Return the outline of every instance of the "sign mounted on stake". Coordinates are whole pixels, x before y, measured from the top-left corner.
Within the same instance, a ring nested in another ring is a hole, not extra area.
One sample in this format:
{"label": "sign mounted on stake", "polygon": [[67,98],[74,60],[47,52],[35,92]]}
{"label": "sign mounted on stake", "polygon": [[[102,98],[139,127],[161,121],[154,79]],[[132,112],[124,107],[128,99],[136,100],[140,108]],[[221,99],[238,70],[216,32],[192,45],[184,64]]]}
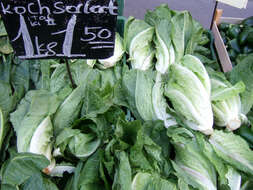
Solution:
{"label": "sign mounted on stake", "polygon": [[242,8],[246,8],[248,1],[249,0],[218,0],[218,1],[229,5],[235,7],[242,9]]}
{"label": "sign mounted on stake", "polygon": [[17,56],[24,59],[55,58],[59,57],[64,58],[104,59],[113,55],[118,7],[116,0],[45,0],[0,0],[0,12],[12,45]]}

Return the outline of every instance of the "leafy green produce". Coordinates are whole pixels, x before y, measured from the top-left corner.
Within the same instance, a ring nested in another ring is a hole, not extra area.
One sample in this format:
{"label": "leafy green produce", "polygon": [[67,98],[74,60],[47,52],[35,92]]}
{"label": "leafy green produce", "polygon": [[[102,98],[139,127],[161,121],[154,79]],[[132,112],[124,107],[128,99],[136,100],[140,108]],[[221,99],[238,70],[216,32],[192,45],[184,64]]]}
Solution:
{"label": "leafy green produce", "polygon": [[201,37],[203,30],[203,29],[200,24],[193,20],[191,16],[187,11],[183,11],[183,12],[177,14],[171,19],[172,25],[172,30],[171,28],[172,36],[172,43],[173,41],[176,57],[176,62],[177,62],[186,54],[193,54],[198,42]]}
{"label": "leafy green produce", "polygon": [[[216,173],[214,167],[208,159],[207,161],[196,141],[194,141],[194,134],[192,134],[189,130],[190,137],[192,140],[188,142],[183,135],[181,139],[176,138],[172,141],[174,145],[176,153],[176,157],[174,161],[172,162],[173,166],[177,173],[176,175],[180,178],[181,178],[186,182],[194,187],[198,189],[216,189]],[[181,133],[179,131],[176,135],[182,135],[186,131],[181,131]],[[172,137],[173,139],[173,135],[171,135]]]}
{"label": "leafy green produce", "polygon": [[161,74],[158,71],[156,76],[155,83],[152,90],[152,100],[154,111],[156,115],[156,117],[164,122],[165,127],[167,127],[172,126],[176,124],[176,122],[175,118],[168,113],[167,112],[167,108],[169,107],[164,96],[163,95],[165,90],[165,86],[164,86]]}
{"label": "leafy green produce", "polygon": [[1,37],[0,40],[0,52],[3,54],[9,54],[13,52],[13,49],[11,45],[10,46],[9,38],[7,37]]}
{"label": "leafy green produce", "polygon": [[209,140],[218,156],[222,158],[226,163],[228,163],[237,169],[241,171],[243,171],[252,175],[253,171],[253,154],[245,140],[244,140],[238,136],[232,133],[226,133],[222,131],[216,130],[215,130],[213,134],[211,136]]}
{"label": "leafy green produce", "polygon": [[154,49],[151,45],[151,42],[153,38],[154,32],[154,27],[151,26],[142,20],[138,20],[132,17],[129,17],[125,25],[124,34],[124,45],[126,50],[129,54],[132,68],[136,69],[145,70],[152,67],[153,65]]}
{"label": "leafy green produce", "polygon": [[132,188],[130,189],[135,190],[143,190],[149,188],[164,190],[169,189],[173,190],[177,190],[178,189],[175,183],[165,180],[156,176],[152,176],[152,175],[148,173],[144,173],[140,172],[136,174],[131,185]]}
{"label": "leafy green produce", "polygon": [[211,79],[212,89],[211,97],[212,101],[212,108],[214,113],[214,117],[215,123],[218,126],[227,127],[228,130],[235,130],[240,127],[241,123],[247,118],[241,112],[241,102],[239,94],[245,90],[245,85],[241,81],[237,83],[233,86],[227,81],[223,73],[217,72],[214,71],[209,69],[209,74]]}
{"label": "leafy green produce", "polygon": [[[171,65],[170,70],[170,78],[166,86],[165,94],[170,100],[174,108],[183,118],[183,122],[192,129],[200,131],[208,135],[212,134],[213,128],[212,129],[213,121],[213,115],[210,100],[211,102],[211,97],[210,80],[208,74],[201,62],[197,58],[190,55],[186,55],[183,60],[181,64],[175,64]],[[187,64],[188,62],[188,57],[189,57],[191,64]]]}
{"label": "leafy green produce", "polygon": [[253,148],[253,132],[252,128],[248,126],[246,124],[241,127],[240,128],[237,132],[236,130],[236,134],[240,135],[241,137],[245,139],[251,148]]}
{"label": "leafy green produce", "polygon": [[5,130],[5,122],[1,108],[0,109],[0,148],[1,148],[4,138],[5,132],[6,128]]}
{"label": "leafy green produce", "polygon": [[[142,190],[146,189],[159,190],[173,189],[178,190],[214,190],[218,189],[227,190],[252,189],[253,163],[251,145],[253,116],[251,100],[251,56],[241,55],[235,58],[242,66],[229,74],[230,83],[222,74],[206,69],[203,64],[218,70],[212,44],[213,40],[210,31],[204,30],[199,23],[195,21],[187,11],[174,11],[164,4],[147,12],[143,21],[130,17],[119,30],[121,37],[117,32],[114,56],[103,60],[69,60],[69,67],[76,87],[72,87],[64,60],[20,60],[12,54],[1,54],[0,65],[0,190],[59,190]],[[229,129],[236,129],[242,122],[241,114],[247,109],[247,122],[240,128],[231,132],[218,126],[225,126]],[[6,38],[6,31],[0,21],[0,38]],[[222,115],[218,115],[212,108],[214,104],[221,109]],[[250,51],[251,46],[246,43],[249,50],[239,47],[241,52]],[[230,32],[232,36],[238,31],[234,29]],[[228,30],[232,25],[223,25]],[[241,105],[239,95],[241,92]]]}
{"label": "leafy green produce", "polygon": [[230,168],[229,166],[228,171],[226,175],[227,180],[228,178],[228,184],[231,190],[235,190],[240,189],[241,184],[241,180],[242,178],[239,172],[238,172],[234,169],[231,167]]}
{"label": "leafy green produce", "polygon": [[9,159],[2,167],[1,171],[1,175],[2,185],[7,184],[15,187],[22,184],[28,180],[34,175],[38,175],[42,178],[41,170],[48,166],[49,162],[44,156],[30,153],[19,153],[14,156],[14,157]]}
{"label": "leafy green produce", "polygon": [[238,63],[229,74],[229,80],[230,80],[232,84],[234,84],[241,81],[245,84],[246,88],[244,92],[241,95],[242,113],[246,115],[250,110],[253,104],[253,84],[251,78],[252,80],[253,74],[252,66],[253,62],[253,54],[250,54],[247,56],[237,60]]}
{"label": "leafy green produce", "polygon": [[146,22],[155,27],[155,37],[154,41],[156,48],[155,57],[156,55],[157,62],[155,66],[157,71],[158,71],[163,74],[167,72],[170,64],[174,63],[175,59],[175,54],[171,39],[171,24],[172,26],[170,19],[172,14],[170,9],[164,5],[164,7],[162,6],[157,8],[153,11],[148,11],[145,17]]}
{"label": "leafy green produce", "polygon": [[56,144],[57,148],[59,146],[60,150],[62,153],[67,149],[74,155],[79,158],[84,158],[89,156],[96,151],[96,150],[99,146],[101,142],[100,137],[99,131],[101,131],[106,128],[103,118],[83,118],[79,120],[78,120],[74,126],[72,127],[75,129],[71,129],[67,128],[64,130],[57,136],[56,140]]}

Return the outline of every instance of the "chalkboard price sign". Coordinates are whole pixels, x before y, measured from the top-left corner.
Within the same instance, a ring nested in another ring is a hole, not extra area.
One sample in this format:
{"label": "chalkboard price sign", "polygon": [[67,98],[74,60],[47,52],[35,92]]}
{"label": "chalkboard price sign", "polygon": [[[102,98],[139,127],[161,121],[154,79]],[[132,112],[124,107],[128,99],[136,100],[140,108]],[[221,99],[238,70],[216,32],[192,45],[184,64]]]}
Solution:
{"label": "chalkboard price sign", "polygon": [[118,8],[116,0],[0,0],[0,12],[13,47],[18,57],[25,59],[54,58],[58,57],[69,58],[100,59],[107,58],[113,55],[116,25]]}

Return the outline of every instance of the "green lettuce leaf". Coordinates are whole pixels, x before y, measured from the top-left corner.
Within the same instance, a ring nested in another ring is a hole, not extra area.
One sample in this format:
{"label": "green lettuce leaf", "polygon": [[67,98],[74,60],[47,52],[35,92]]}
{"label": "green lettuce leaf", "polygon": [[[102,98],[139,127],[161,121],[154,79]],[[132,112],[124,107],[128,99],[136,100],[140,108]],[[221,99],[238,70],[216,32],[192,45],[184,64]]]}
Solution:
{"label": "green lettuce leaf", "polygon": [[128,107],[134,115],[136,119],[141,119],[141,117],[137,109],[135,98],[136,90],[137,71],[138,70],[130,70],[125,73],[124,73],[122,81],[122,94],[126,95],[125,96],[125,100],[127,104]]}
{"label": "green lettuce leaf", "polygon": [[152,80],[154,77],[154,73],[151,71],[137,71],[136,85],[135,96],[136,105],[138,112],[141,116],[141,118],[145,121],[151,120],[155,120],[157,119],[152,102],[152,91],[154,84],[153,80]]}
{"label": "green lettuce leaf", "polygon": [[246,115],[250,110],[253,104],[253,84],[251,80],[253,76],[252,63],[253,65],[253,55],[252,53],[250,54],[238,62],[238,63],[229,74],[229,79],[232,84],[236,84],[236,83],[241,81],[245,84],[246,88],[244,92],[241,94],[242,112],[242,113]]}
{"label": "green lettuce leaf", "polygon": [[101,116],[93,117],[84,117],[80,119],[75,121],[75,122],[70,128],[66,128],[62,130],[62,131],[56,138],[56,146],[60,148],[60,152],[62,153],[66,152],[70,152],[75,156],[81,159],[81,158],[85,158],[89,156],[95,152],[100,145],[104,138],[106,139],[106,138],[110,132],[111,128],[107,121],[106,120],[104,115],[99,115]]}
{"label": "green lettuce leaf", "polygon": [[12,90],[10,84],[6,83],[7,82],[0,81],[0,106],[5,117],[8,118],[9,116],[9,114],[15,107],[17,99],[16,97],[12,95]]}
{"label": "green lettuce leaf", "polygon": [[140,172],[136,174],[132,182],[132,190],[143,190],[147,189],[162,190],[176,190],[178,189],[176,185],[176,184],[173,183],[169,181],[149,173]]}
{"label": "green lettuce leaf", "polygon": [[40,190],[58,190],[57,186],[52,182],[49,179],[43,178],[41,174],[37,173],[32,176],[22,185],[22,189],[25,190],[35,190],[33,189]]}
{"label": "green lettuce leaf", "polygon": [[81,133],[81,131],[76,129],[70,129],[66,128],[57,136],[56,141],[56,146],[59,146],[62,153],[63,152],[64,152],[66,148],[68,148],[72,154],[79,158],[84,158],[89,156],[96,151],[96,150],[100,144],[100,140],[95,137],[97,136],[91,133],[85,134]]}
{"label": "green lettuce leaf", "polygon": [[166,128],[177,124],[175,118],[168,113],[167,112],[168,105],[164,96],[164,82],[160,73],[158,71],[157,73],[155,83],[153,86],[152,91],[152,102],[155,114],[158,119],[164,121],[164,125]]}
{"label": "green lettuce leaf", "polygon": [[2,60],[0,64],[0,80],[2,81],[6,81],[4,82],[10,83],[11,79],[10,80],[11,76],[12,64],[13,55],[12,54],[7,56],[2,56]]}
{"label": "green lettuce leaf", "polygon": [[228,184],[231,190],[240,190],[241,184],[241,176],[234,168],[230,167],[229,166],[228,171],[226,175],[227,180],[228,178]]}
{"label": "green lettuce leaf", "polygon": [[217,155],[212,146],[208,141],[203,135],[196,135],[197,141],[200,148],[205,157],[212,163],[216,170],[219,176],[219,183],[221,186],[229,184],[228,183],[228,181],[226,175],[228,172],[228,168],[226,163],[224,163],[222,159]]}
{"label": "green lettuce leaf", "polygon": [[219,126],[223,127],[227,127],[228,130],[234,130],[240,127],[241,124],[246,117],[242,114],[241,109],[241,102],[239,94],[240,93],[244,91],[245,87],[244,83],[240,81],[234,85],[231,85],[226,79],[223,73],[217,72],[210,69],[208,71],[211,79],[212,89],[211,100],[212,98],[212,107],[214,114],[214,120],[216,125]]}
{"label": "green lettuce leaf", "polygon": [[30,153],[20,153],[16,155],[11,159],[4,163],[1,170],[1,174],[2,184],[7,184],[15,186],[21,185],[31,177],[35,175],[41,175],[41,171],[49,165],[49,161],[44,156]]}
{"label": "green lettuce leaf", "polygon": [[226,133],[222,131],[216,130],[215,130],[213,134],[211,136],[209,140],[209,141],[212,145],[216,153],[219,157],[223,159],[223,161],[231,165],[235,168],[239,170],[252,175],[253,173],[253,153],[250,149],[246,141],[240,137],[230,132],[231,133]]}
{"label": "green lettuce leaf", "polygon": [[[177,175],[179,179],[183,179],[187,183],[195,188],[206,190],[213,190],[217,189],[216,178],[216,172],[214,167],[210,161],[206,158],[196,140],[197,140],[195,135],[190,133],[190,131],[180,130],[176,128],[173,131],[171,128],[171,132],[166,134],[172,137],[174,146],[176,153],[176,157],[172,164],[176,172],[175,175]],[[177,138],[173,137],[175,132]],[[192,140],[188,139],[192,137]]]}
{"label": "green lettuce leaf", "polygon": [[1,108],[0,106],[0,149],[1,151],[2,143],[3,143],[6,132],[4,131],[6,131],[5,126],[5,122]]}
{"label": "green lettuce leaf", "polygon": [[13,49],[11,45],[8,37],[6,36],[2,37],[0,39],[0,52],[4,54],[9,54],[13,52]]}
{"label": "green lettuce leaf", "polygon": [[87,190],[97,190],[104,189],[104,185],[102,180],[100,176],[100,164],[101,164],[100,160],[99,151],[98,151],[89,158],[84,165],[80,173],[80,176],[78,184],[78,189]]}
{"label": "green lettuce leaf", "polygon": [[39,90],[41,91],[32,91],[28,92],[26,96],[20,103],[16,111],[11,114],[11,118],[10,119],[14,127],[17,137],[17,143],[18,151],[21,152],[25,152],[29,151],[30,143],[34,133],[40,124],[46,117],[55,113],[59,105],[59,101],[56,95],[55,95],[43,90]]}
{"label": "green lettuce leaf", "polygon": [[[167,96],[171,102],[176,112],[183,117],[183,121],[187,126],[191,128],[202,132],[207,135],[212,133],[213,117],[209,89],[207,84],[210,79],[205,73],[202,66],[192,68],[192,65],[184,66],[180,64],[172,64],[170,67],[170,77],[168,82],[165,88],[165,96]],[[203,64],[196,59],[192,59],[196,62],[193,65]],[[204,77],[206,82],[207,83],[202,83]]]}
{"label": "green lettuce leaf", "polygon": [[77,166],[74,174],[70,179],[67,184],[64,188],[66,190],[99,190],[104,189],[109,190],[109,188],[105,186],[105,185],[101,176],[101,169],[100,171],[101,165],[101,158],[100,160],[101,151],[98,151],[91,156],[90,156],[86,162],[79,162]]}
{"label": "green lettuce leaf", "polygon": [[145,19],[144,17],[145,22],[146,22],[152,26],[156,26],[160,22],[165,19],[170,20],[173,15],[171,14],[173,14],[172,10],[170,10],[167,4],[161,4],[160,6],[156,7],[153,11],[147,10],[146,14],[145,15]]}
{"label": "green lettuce leaf", "polygon": [[84,94],[82,110],[81,111],[81,115],[83,116],[88,115],[97,116],[95,115],[100,114],[104,113],[112,106],[114,94],[113,95],[114,90],[114,86],[116,82],[116,77],[114,72],[113,69],[106,69],[108,70],[101,71],[95,70],[97,71],[92,71],[89,76],[89,81],[87,82]]}
{"label": "green lettuce leaf", "polygon": [[189,12],[185,11],[181,11],[183,12],[179,12],[174,16],[172,17],[171,22],[172,22],[171,29],[171,38],[173,43],[176,56],[176,62],[177,62],[186,54],[193,54],[194,51],[198,43],[199,39],[201,39],[203,28],[200,24],[193,20],[192,17]]}
{"label": "green lettuce leaf", "polygon": [[153,65],[154,50],[151,44],[153,38],[154,32],[154,28],[149,25],[145,21],[136,19],[130,16],[125,25],[124,36],[124,42],[126,50],[129,54],[132,68],[142,70],[146,70],[152,67]]}
{"label": "green lettuce leaf", "polygon": [[171,16],[171,10],[166,5],[162,5],[158,7],[153,11],[154,12],[148,11],[145,16],[145,21],[152,26],[155,27],[155,35],[154,42],[156,46],[156,50],[155,54],[157,61],[156,65],[155,66],[157,71],[158,71],[163,74],[167,72],[170,64],[174,63],[175,59],[175,54],[173,46],[171,42],[171,22],[170,24]]}
{"label": "green lettuce leaf", "polygon": [[83,101],[84,94],[85,88],[85,82],[84,84],[79,86],[73,90],[71,94],[64,100],[56,112],[54,116],[53,122],[54,128],[54,132],[57,136],[64,128],[67,128],[71,126],[75,119],[79,116],[81,109]]}
{"label": "green lettuce leaf", "polygon": [[116,155],[119,161],[117,169],[116,169],[113,183],[112,188],[114,190],[131,190],[131,183],[132,179],[131,174],[131,167],[129,161],[128,155],[124,152],[123,151],[121,152],[116,153]]}

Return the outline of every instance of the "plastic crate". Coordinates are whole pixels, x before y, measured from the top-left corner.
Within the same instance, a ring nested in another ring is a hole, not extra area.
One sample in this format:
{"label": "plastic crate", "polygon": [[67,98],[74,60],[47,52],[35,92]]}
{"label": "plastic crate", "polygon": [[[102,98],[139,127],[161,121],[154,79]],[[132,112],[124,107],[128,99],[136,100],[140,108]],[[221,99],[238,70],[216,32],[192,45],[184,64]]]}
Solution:
{"label": "plastic crate", "polygon": [[122,38],[124,35],[124,27],[126,18],[122,16],[118,16],[117,21],[116,30],[121,36]]}
{"label": "plastic crate", "polygon": [[118,6],[118,14],[119,16],[123,16],[124,10],[124,0],[117,0]]}

